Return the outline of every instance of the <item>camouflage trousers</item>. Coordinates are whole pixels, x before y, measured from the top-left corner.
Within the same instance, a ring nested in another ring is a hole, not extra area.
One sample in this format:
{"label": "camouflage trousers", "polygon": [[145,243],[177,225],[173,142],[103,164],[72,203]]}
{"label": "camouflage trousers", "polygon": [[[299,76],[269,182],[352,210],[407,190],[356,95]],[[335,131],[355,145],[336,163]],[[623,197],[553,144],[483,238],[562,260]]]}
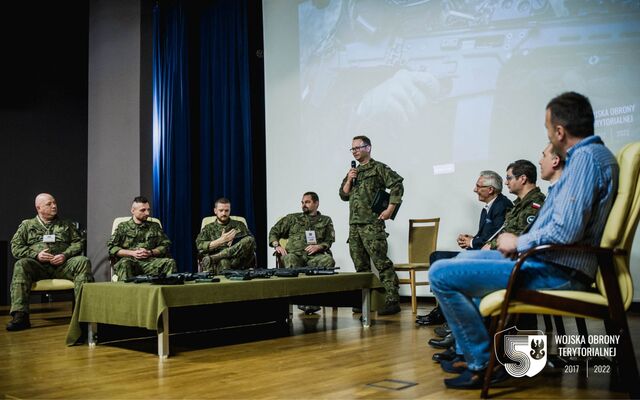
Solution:
{"label": "camouflage trousers", "polygon": [[91,264],[88,258],[84,256],[75,256],[65,261],[62,265],[54,266],[48,263],[41,263],[34,259],[23,258],[19,260],[15,263],[11,285],[11,313],[18,311],[29,313],[29,298],[31,291],[32,283],[44,279],[67,279],[73,281],[75,285],[75,295],[77,296],[82,285],[87,282],[93,282],[94,280],[91,269]]}
{"label": "camouflage trousers", "polygon": [[393,262],[388,258],[387,253],[388,248],[387,239],[387,234],[384,227],[384,223],[381,221],[373,224],[359,225],[351,224],[348,239],[350,254],[357,272],[370,272],[372,261],[379,274],[380,281],[385,289],[385,300],[386,304],[395,303],[399,301],[399,282],[393,266]]}
{"label": "camouflage trousers", "polygon": [[304,251],[300,252],[288,253],[282,257],[282,262],[286,268],[299,267],[310,267],[333,268],[335,265],[335,261],[330,253],[325,252],[309,255]]}
{"label": "camouflage trousers", "polygon": [[175,260],[171,258],[160,258],[138,259],[127,257],[123,257],[114,266],[114,271],[118,277],[118,281],[122,281],[140,275],[155,275],[163,273],[168,274],[177,272],[177,266]]}
{"label": "camouflage trousers", "polygon": [[255,239],[251,236],[246,236],[235,244],[222,250],[215,254],[204,256],[201,261],[201,265],[202,271],[208,272],[212,272],[216,275],[220,275],[225,269],[247,269],[253,267],[255,263]]}

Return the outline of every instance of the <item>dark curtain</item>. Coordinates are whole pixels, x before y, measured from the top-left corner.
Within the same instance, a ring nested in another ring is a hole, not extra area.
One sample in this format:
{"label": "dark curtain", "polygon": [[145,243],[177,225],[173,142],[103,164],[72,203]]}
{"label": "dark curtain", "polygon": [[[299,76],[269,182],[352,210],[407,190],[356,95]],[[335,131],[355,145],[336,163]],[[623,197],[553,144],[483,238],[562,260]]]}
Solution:
{"label": "dark curtain", "polygon": [[232,214],[244,216],[247,220],[250,230],[255,233],[254,192],[254,142],[256,133],[252,131],[252,124],[248,21],[248,5],[252,0],[161,1],[154,8],[154,205],[157,215],[165,225],[165,230],[173,242],[173,253],[181,270],[195,270],[194,240],[199,230],[201,217],[212,215],[213,203],[219,197],[228,197],[232,204]]}
{"label": "dark curtain", "polygon": [[165,231],[172,241],[172,255],[176,260],[180,271],[191,271],[193,262],[192,251],[192,191],[190,154],[191,150],[190,125],[189,117],[188,50],[185,13],[180,3],[174,3],[166,7],[154,6],[153,24],[154,31],[153,44],[153,117],[154,121],[153,134],[153,203],[154,215],[161,220]]}
{"label": "dark curtain", "polygon": [[211,215],[213,203],[218,197],[226,197],[231,200],[232,214],[244,216],[249,224],[251,230],[255,233],[255,225],[252,184],[252,146],[249,65],[248,55],[247,2],[234,0],[212,1],[204,10],[200,22],[200,164],[201,216]]}

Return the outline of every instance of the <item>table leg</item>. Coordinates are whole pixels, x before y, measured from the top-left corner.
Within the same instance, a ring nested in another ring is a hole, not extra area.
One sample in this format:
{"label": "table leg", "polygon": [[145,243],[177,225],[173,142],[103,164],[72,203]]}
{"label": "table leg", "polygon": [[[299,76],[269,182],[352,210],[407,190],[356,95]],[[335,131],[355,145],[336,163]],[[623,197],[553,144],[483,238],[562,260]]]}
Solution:
{"label": "table leg", "polygon": [[158,356],[164,359],[168,357],[169,353],[169,309],[165,308],[161,315],[161,319],[163,330],[158,333]]}
{"label": "table leg", "polygon": [[371,297],[370,293],[371,293],[370,289],[364,288],[366,289],[362,289],[362,308],[361,306],[362,314],[362,325],[366,328],[370,327],[370,313]]}
{"label": "table leg", "polygon": [[97,323],[93,322],[89,322],[91,323],[88,323],[88,346],[92,348],[96,346],[97,342],[97,337],[98,327]]}

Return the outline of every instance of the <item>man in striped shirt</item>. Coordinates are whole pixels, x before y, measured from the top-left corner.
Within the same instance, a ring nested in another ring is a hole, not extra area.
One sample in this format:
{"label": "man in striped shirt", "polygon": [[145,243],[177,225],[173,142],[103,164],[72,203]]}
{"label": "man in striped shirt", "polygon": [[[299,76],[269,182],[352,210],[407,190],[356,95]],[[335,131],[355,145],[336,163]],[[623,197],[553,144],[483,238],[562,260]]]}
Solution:
{"label": "man in striped shirt", "polygon": [[[475,252],[478,256],[438,261],[431,266],[430,277],[432,290],[439,302],[463,356],[441,365],[446,371],[461,373],[458,377],[444,380],[447,387],[458,389],[480,388],[489,362],[490,339],[474,299],[506,287],[515,262],[511,257],[542,244],[568,244],[599,245],[605,224],[617,191],[618,166],[614,156],[594,133],[594,114],[588,98],[570,91],[552,99],[546,107],[545,125],[548,137],[556,153],[566,160],[563,174],[553,187],[553,193],[548,196],[530,230],[521,236],[505,233],[498,237],[498,250],[504,257],[497,257],[496,251]],[[521,271],[526,287],[533,289],[584,290],[593,282],[597,269],[596,256],[582,253],[557,253],[548,252],[525,262]]]}

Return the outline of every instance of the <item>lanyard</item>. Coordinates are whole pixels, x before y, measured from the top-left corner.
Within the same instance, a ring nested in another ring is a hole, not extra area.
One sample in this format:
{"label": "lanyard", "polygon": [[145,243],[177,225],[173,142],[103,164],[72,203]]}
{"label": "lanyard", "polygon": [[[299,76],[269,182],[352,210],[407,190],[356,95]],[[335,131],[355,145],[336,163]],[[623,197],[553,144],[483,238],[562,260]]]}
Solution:
{"label": "lanyard", "polygon": [[41,219],[38,215],[36,217],[38,221],[42,226],[45,230],[47,234],[51,234],[51,230],[53,227],[53,223],[51,223],[47,226]]}

